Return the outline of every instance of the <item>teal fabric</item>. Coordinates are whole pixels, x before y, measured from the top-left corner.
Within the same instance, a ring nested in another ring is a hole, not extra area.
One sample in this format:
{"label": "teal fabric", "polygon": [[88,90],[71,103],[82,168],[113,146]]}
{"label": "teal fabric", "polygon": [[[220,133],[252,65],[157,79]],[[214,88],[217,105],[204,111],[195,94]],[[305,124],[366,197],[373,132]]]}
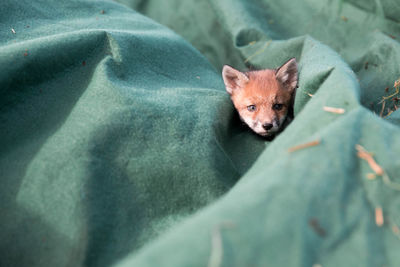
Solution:
{"label": "teal fabric", "polygon": [[[400,262],[400,159],[400,112],[395,110],[398,96],[394,83],[400,76],[400,3],[394,0],[368,1],[268,1],[264,0],[196,1],[102,1],[6,1],[0,4],[0,179],[0,266],[338,266],[398,266]],[[240,68],[275,68],[292,56],[298,59],[300,71],[299,84],[295,104],[295,120],[271,142],[257,136],[241,123],[224,88],[220,73],[223,63]],[[356,145],[362,145],[385,172],[372,179],[371,165],[357,155]],[[290,148],[316,140],[320,144],[290,152]],[[343,108],[344,114],[326,112],[324,107]],[[383,226],[376,213],[381,210],[383,214]]]}

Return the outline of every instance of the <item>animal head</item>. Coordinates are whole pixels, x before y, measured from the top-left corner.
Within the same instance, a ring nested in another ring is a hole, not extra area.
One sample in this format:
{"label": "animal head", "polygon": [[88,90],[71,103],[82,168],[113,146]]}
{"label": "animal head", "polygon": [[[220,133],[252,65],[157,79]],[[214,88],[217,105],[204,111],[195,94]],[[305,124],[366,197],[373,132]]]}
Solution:
{"label": "animal head", "polygon": [[227,65],[223,66],[222,76],[225,84],[226,90],[230,95],[231,99],[241,118],[253,131],[262,136],[271,136],[279,131],[284,123],[293,104],[293,99],[298,81],[298,72],[296,59],[292,58],[277,69],[268,69],[253,71],[241,72]]}

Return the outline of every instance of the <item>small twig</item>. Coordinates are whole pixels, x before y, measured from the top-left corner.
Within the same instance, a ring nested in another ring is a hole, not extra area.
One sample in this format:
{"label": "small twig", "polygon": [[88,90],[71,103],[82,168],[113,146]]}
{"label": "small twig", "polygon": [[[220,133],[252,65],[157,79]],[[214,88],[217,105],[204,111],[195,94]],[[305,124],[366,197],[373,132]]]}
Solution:
{"label": "small twig", "polygon": [[366,160],[369,165],[374,172],[378,175],[383,176],[381,175],[385,172],[384,171],[381,166],[378,165],[372,156],[372,154],[368,152],[365,148],[358,144],[355,147],[358,152],[357,155],[362,159]]}
{"label": "small twig", "polygon": [[396,80],[394,83],[394,87],[397,89],[399,89],[400,85],[400,79]]}
{"label": "small twig", "polygon": [[289,152],[293,152],[299,150],[309,147],[316,146],[320,144],[320,140],[316,140],[306,143],[295,146],[292,147],[288,149]]}
{"label": "small twig", "polygon": [[[361,145],[357,144],[356,147],[357,151],[358,151],[357,155],[361,158],[365,160],[366,160],[370,167],[375,173],[377,175],[381,176],[384,183],[388,186],[395,190],[396,190],[400,191],[400,184],[392,181],[391,180],[388,175],[383,169],[380,165],[378,165],[372,156],[372,153],[369,152],[364,149]],[[372,174],[368,174],[366,178],[373,179],[371,175]]]}
{"label": "small twig", "polygon": [[382,118],[385,118],[391,115],[394,111],[388,108],[388,113]]}
{"label": "small twig", "polygon": [[382,109],[381,107],[380,115],[378,116],[382,117],[383,115],[384,110],[385,106],[385,102],[383,99],[383,103],[382,101],[379,103],[382,103]]}
{"label": "small twig", "polygon": [[375,209],[375,221],[377,226],[379,227],[383,226],[384,222],[383,211],[382,212],[382,207],[378,206]]}
{"label": "small twig", "polygon": [[345,109],[341,108],[337,108],[325,106],[323,107],[324,111],[325,111],[338,114],[341,114],[345,113]]}
{"label": "small twig", "polygon": [[385,100],[387,100],[397,95],[400,91],[400,79],[395,81],[394,86],[396,89],[396,91],[392,94],[388,96],[383,96],[381,101],[377,103],[380,104],[383,102],[384,104]]}

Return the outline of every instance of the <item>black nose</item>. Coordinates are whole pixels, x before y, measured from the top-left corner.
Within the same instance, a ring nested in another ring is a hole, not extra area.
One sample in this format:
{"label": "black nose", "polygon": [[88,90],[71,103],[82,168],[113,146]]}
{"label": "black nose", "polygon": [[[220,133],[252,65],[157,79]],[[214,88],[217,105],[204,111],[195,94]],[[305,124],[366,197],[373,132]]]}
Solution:
{"label": "black nose", "polygon": [[273,126],[274,125],[270,123],[266,123],[262,125],[265,130],[270,130]]}

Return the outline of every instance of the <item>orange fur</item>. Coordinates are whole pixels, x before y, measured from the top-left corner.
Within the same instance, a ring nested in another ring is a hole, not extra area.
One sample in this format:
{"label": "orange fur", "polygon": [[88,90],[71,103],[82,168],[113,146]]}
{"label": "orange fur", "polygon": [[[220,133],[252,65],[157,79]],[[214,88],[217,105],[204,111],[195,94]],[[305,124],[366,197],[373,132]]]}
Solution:
{"label": "orange fur", "polygon": [[[274,71],[267,69],[268,70],[255,71],[249,73],[249,81],[245,86],[245,88],[232,94],[231,98],[237,110],[240,111],[244,110],[248,112],[250,117],[251,116],[254,120],[257,116],[263,123],[278,117],[285,116],[291,101],[291,93],[288,91],[283,89],[281,84],[276,80]],[[278,111],[271,108],[274,103],[283,103],[284,107]],[[247,111],[247,106],[256,104],[257,109],[253,112]]]}
{"label": "orange fur", "polygon": [[[258,134],[265,136],[269,136],[274,134],[283,129],[283,125],[291,111],[294,93],[297,85],[297,66],[295,62],[289,61],[282,66],[283,70],[277,70],[267,69],[242,73],[228,66],[224,67],[223,74],[224,81],[228,92],[231,96],[232,101],[240,116],[244,122]],[[276,108],[278,104],[281,108]]]}

